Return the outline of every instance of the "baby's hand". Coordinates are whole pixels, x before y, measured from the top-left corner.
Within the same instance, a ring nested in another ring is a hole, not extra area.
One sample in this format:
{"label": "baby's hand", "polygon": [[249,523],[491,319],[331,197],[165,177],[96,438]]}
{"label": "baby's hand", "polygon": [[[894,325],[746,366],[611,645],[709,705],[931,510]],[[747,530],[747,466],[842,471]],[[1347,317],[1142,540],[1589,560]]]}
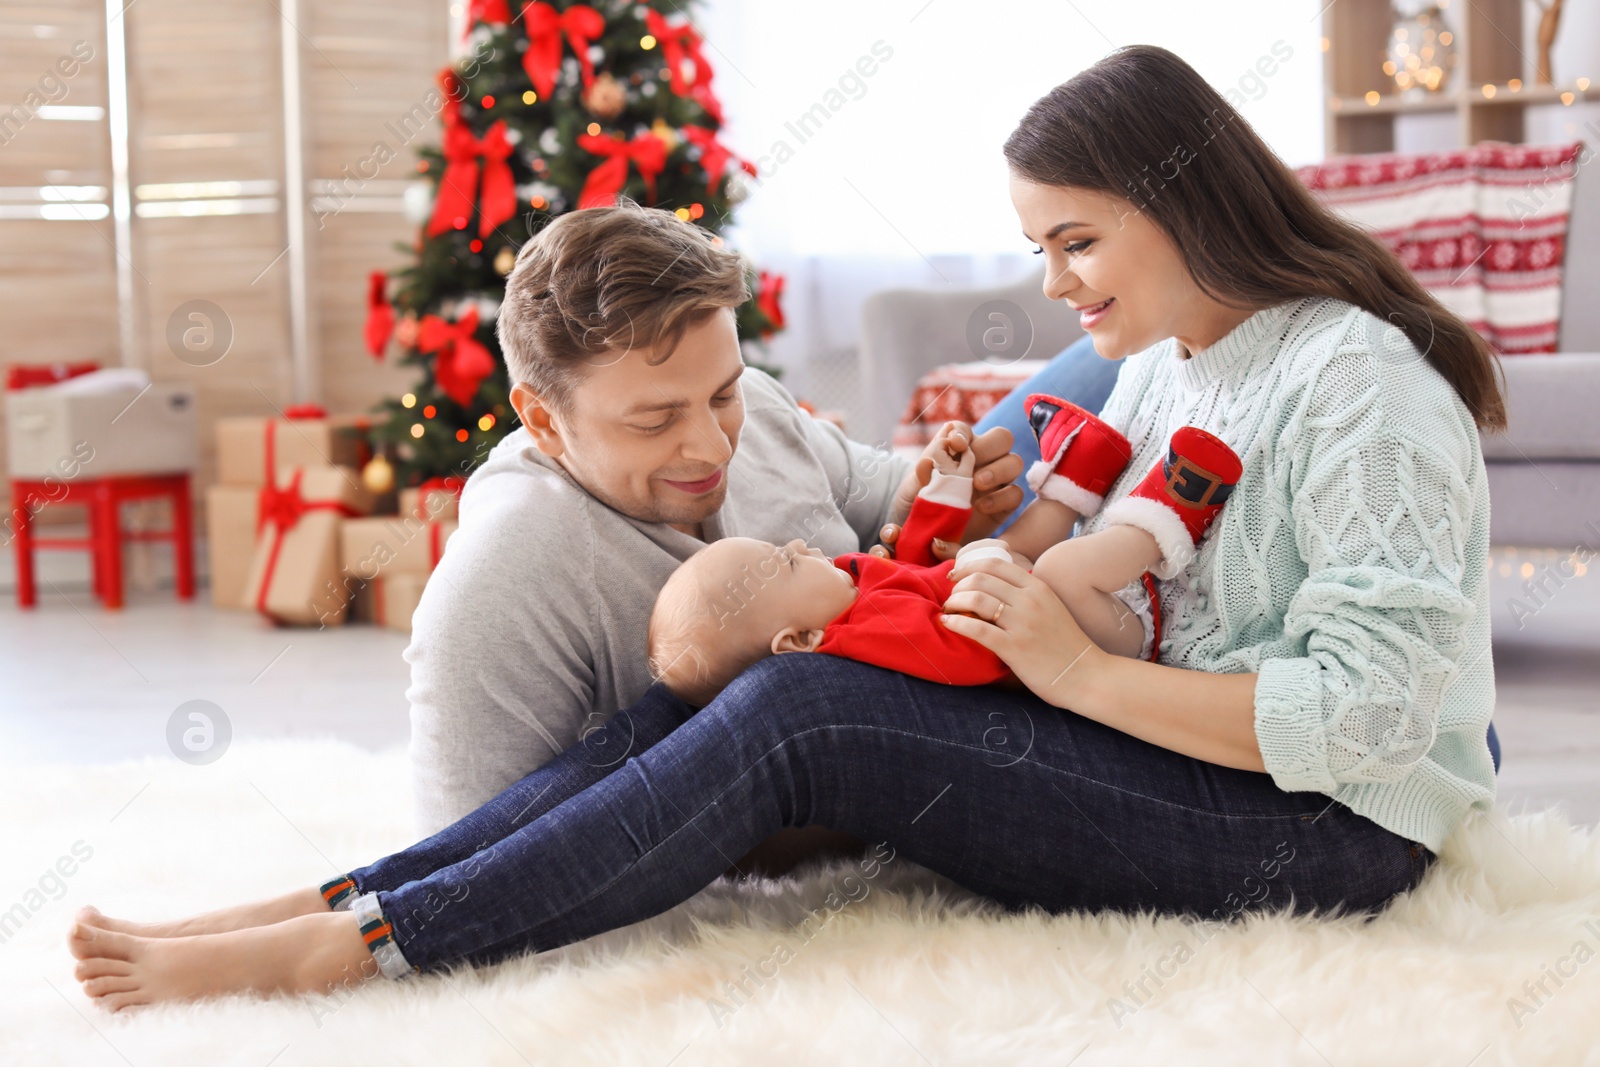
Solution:
{"label": "baby's hand", "polygon": [[945,423],[923,454],[933,460],[934,469],[944,474],[971,477],[975,467],[975,457],[970,446],[973,435],[972,429],[968,424],[958,421],[950,421]]}

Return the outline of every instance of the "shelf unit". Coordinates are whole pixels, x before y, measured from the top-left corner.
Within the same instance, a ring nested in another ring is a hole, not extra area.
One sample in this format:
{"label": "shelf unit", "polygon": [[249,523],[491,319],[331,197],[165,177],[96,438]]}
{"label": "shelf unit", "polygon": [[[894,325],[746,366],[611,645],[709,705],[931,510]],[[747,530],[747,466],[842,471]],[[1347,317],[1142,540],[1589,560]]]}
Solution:
{"label": "shelf unit", "polygon": [[1356,154],[1394,151],[1396,117],[1407,114],[1457,114],[1458,142],[1463,147],[1486,141],[1523,142],[1525,109],[1535,105],[1572,105],[1585,100],[1600,100],[1600,86],[1585,79],[1553,86],[1532,86],[1522,47],[1526,0],[1439,0],[1453,37],[1457,62],[1443,90],[1401,93],[1382,68],[1394,20],[1388,0],[1337,0],[1322,13],[1326,140],[1328,154]]}

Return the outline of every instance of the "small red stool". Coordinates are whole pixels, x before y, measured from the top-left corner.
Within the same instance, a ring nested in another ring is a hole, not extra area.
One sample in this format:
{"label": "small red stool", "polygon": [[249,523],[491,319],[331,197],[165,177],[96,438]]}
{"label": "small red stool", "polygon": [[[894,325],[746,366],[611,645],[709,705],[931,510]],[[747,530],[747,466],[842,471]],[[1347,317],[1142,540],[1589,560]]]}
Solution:
{"label": "small red stool", "polygon": [[[126,541],[170,541],[174,546],[176,589],[179,599],[190,600],[194,597],[192,497],[188,472],[165,474],[131,474],[79,479],[12,479],[11,537],[15,547],[18,602],[25,609],[37,604],[33,554],[36,549],[73,549],[90,551],[93,591],[106,609],[117,610],[123,606],[122,546]],[[62,504],[87,507],[90,533],[87,538],[35,537],[32,528],[32,516],[44,506]],[[48,385],[97,370],[100,366],[92,361],[66,364],[15,364],[6,368],[5,388],[10,391]],[[173,522],[170,530],[127,533],[121,529],[120,511],[122,503],[163,497],[170,501]]]}
{"label": "small red stool", "polygon": [[[169,541],[174,547],[176,594],[181,601],[194,598],[192,497],[188,472],[155,475],[135,474],[66,481],[12,480],[13,539],[16,552],[18,605],[29,609],[37,604],[33,556],[35,549],[74,549],[90,551],[94,593],[109,611],[123,608],[122,548],[127,541]],[[36,537],[32,531],[32,515],[44,505],[79,505],[88,508],[90,534],[88,538]],[[128,533],[121,528],[120,511],[123,503],[164,497],[170,501],[173,522],[169,530]]]}

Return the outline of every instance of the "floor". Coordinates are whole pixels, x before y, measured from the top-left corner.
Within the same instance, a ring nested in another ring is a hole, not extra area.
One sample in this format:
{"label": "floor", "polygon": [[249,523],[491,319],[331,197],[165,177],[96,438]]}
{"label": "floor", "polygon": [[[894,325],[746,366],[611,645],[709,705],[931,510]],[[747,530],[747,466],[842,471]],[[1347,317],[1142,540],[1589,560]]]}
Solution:
{"label": "floor", "polygon": [[[206,701],[220,737],[224,723],[232,739],[331,735],[377,750],[404,745],[408,737],[406,636],[362,624],[316,631],[273,628],[252,614],[213,609],[204,597],[182,606],[146,571],[143,590],[132,589],[127,610],[111,614],[98,608],[67,556],[47,565],[39,607],[27,613],[16,609],[5,561],[0,567],[0,724],[7,741],[0,760],[98,762],[180,751],[188,701]],[[1600,824],[1600,567],[1567,566],[1575,575],[1534,598],[1523,586],[1559,560],[1555,552],[1497,549],[1491,562],[1497,692],[1496,726],[1504,748],[1499,802],[1513,810],[1560,805],[1578,822]]]}

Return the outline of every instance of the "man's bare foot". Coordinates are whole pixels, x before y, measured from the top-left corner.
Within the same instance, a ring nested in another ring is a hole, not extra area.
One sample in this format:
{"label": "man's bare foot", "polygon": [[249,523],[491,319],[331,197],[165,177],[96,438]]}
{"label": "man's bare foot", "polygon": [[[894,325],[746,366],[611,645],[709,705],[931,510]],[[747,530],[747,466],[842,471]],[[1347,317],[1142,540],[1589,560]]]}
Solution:
{"label": "man's bare foot", "polygon": [[337,985],[377,975],[378,969],[361,936],[357,917],[347,912],[328,912],[299,917],[264,926],[206,935],[146,938],[77,922],[69,932],[69,949],[79,961],[74,973],[88,995],[113,1011],[136,1005],[246,992],[283,993],[326,992]]}
{"label": "man's bare foot", "polygon": [[147,938],[158,937],[177,937],[220,933],[273,924],[301,916],[328,913],[330,909],[315,887],[293,891],[272,899],[221,909],[185,919],[154,923],[140,923],[109,917],[92,906],[81,907],[75,917],[77,922],[103,929]]}

